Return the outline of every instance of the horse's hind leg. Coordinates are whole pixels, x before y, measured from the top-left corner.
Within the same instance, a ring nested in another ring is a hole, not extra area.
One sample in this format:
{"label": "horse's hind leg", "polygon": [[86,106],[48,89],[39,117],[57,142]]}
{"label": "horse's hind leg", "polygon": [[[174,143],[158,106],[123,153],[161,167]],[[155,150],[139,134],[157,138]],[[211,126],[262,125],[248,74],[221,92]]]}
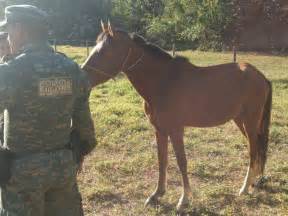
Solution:
{"label": "horse's hind leg", "polygon": [[[253,162],[254,162],[252,158],[254,153],[253,154],[253,149],[251,153],[251,146],[250,149],[250,159],[249,164],[246,175],[244,181],[244,182],[239,192],[239,196],[240,195],[248,193],[249,187],[255,182],[257,174],[256,176],[256,174],[255,167],[254,169]],[[255,137],[253,136],[254,137],[249,137],[249,145],[253,145],[253,143],[257,141]]]}
{"label": "horse's hind leg", "polygon": [[245,131],[243,119],[242,120],[241,116],[239,116],[235,118],[234,121],[235,123],[238,127],[243,135],[247,138],[246,131]]}
{"label": "horse's hind leg", "polygon": [[256,136],[255,138],[252,128],[249,128],[249,132],[247,135],[246,130],[244,124],[243,118],[242,114],[240,117],[240,115],[234,119],[234,121],[240,130],[243,135],[248,139],[250,148],[249,150],[250,152],[250,162],[242,188],[240,190],[239,195],[241,195],[248,192],[249,187],[251,183],[254,179],[255,178],[255,174],[253,171],[251,161],[251,146],[258,140],[254,140],[258,138]]}
{"label": "horse's hind leg", "polygon": [[244,120],[244,124],[245,130],[249,143],[249,155],[250,157],[249,164],[246,175],[243,185],[240,190],[239,195],[243,194],[248,193],[249,188],[256,180],[256,178],[259,173],[258,166],[257,155],[258,147],[257,149],[258,135],[258,126],[260,115],[261,114],[254,113],[254,114],[249,117],[250,118],[246,117]]}
{"label": "horse's hind leg", "polygon": [[164,132],[156,131],[156,139],[158,151],[159,174],[158,182],[156,190],[154,191],[150,197],[146,200],[145,205],[146,206],[150,204],[155,204],[157,201],[159,197],[163,196],[166,190],[166,177],[168,161],[168,153],[167,149],[168,145],[168,134],[167,134]]}
{"label": "horse's hind leg", "polygon": [[184,128],[179,128],[170,132],[170,136],[174,151],[176,155],[178,165],[182,175],[183,183],[183,192],[177,206],[177,210],[181,212],[189,202],[189,197],[191,193],[191,189],[189,183],[187,172],[187,163],[184,146],[183,138],[184,132]]}

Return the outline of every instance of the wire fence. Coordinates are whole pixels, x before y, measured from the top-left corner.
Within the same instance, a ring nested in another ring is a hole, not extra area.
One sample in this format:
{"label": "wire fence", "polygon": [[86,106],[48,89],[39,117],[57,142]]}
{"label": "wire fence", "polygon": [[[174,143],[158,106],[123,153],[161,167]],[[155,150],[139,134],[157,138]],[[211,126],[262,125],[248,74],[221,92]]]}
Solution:
{"label": "wire fence", "polygon": [[87,40],[71,40],[53,39],[49,39],[48,42],[49,42],[51,46],[53,46],[55,51],[57,51],[57,47],[60,46],[66,45],[73,46],[86,47],[86,54],[88,58],[90,52],[90,48],[96,45],[96,43],[95,41]]}
{"label": "wire fence", "polygon": [[[55,51],[57,51],[57,46],[69,45],[72,46],[86,47],[86,57],[88,57],[90,53],[90,48],[95,46],[96,45],[96,41],[88,40],[78,40],[54,39],[50,39],[48,40],[51,46],[53,46]],[[237,62],[237,50],[236,46],[233,46],[233,55],[232,59],[234,63]],[[172,55],[175,56],[176,54],[176,49],[175,44],[173,44]]]}

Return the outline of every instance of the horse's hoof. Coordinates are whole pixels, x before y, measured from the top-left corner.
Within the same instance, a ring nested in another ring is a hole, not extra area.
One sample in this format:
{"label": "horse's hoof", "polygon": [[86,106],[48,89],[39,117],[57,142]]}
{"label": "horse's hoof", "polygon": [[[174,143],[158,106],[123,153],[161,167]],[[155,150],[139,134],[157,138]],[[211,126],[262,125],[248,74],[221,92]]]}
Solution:
{"label": "horse's hoof", "polygon": [[145,202],[144,207],[152,206],[156,206],[158,202],[158,199],[153,196],[150,196],[150,198],[149,196]]}
{"label": "horse's hoof", "polygon": [[188,202],[187,204],[183,204],[179,205],[178,203],[176,210],[177,210],[177,215],[183,215],[181,214],[185,213],[185,211],[189,205]]}
{"label": "horse's hoof", "polygon": [[190,203],[189,199],[185,196],[182,196],[179,201],[176,208],[177,209],[177,213],[181,215],[186,210]]}
{"label": "horse's hoof", "polygon": [[248,189],[244,188],[241,188],[238,195],[240,196],[245,195],[249,194],[248,193]]}
{"label": "horse's hoof", "polygon": [[146,207],[149,206],[154,206],[154,207],[159,203],[158,198],[162,197],[165,193],[165,190],[158,190],[158,189],[150,195],[145,202],[144,206]]}
{"label": "horse's hoof", "polygon": [[265,176],[261,176],[253,185],[254,188],[258,188],[259,189],[263,188],[268,181],[269,181],[269,177]]}

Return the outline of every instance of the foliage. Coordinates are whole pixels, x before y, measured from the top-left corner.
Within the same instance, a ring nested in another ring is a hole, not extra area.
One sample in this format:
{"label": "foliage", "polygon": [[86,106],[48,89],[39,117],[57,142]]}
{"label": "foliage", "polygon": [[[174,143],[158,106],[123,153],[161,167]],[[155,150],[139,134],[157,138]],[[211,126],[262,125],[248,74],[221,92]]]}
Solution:
{"label": "foliage", "polygon": [[223,49],[224,35],[225,31],[232,21],[231,0],[133,0],[50,0],[6,0],[4,5],[1,5],[2,9],[5,5],[29,3],[34,4],[43,8],[49,12],[51,19],[50,21],[54,30],[52,37],[63,38],[87,38],[94,39],[99,30],[99,19],[107,20],[109,17],[116,26],[129,31],[135,31],[147,37],[154,42],[171,50],[172,43],[176,43],[179,48],[183,47],[188,44],[190,48],[213,49]]}
{"label": "foliage", "polygon": [[158,37],[165,38],[165,41],[182,43],[188,42],[194,46],[203,49],[217,49],[219,50],[223,48],[224,34],[226,29],[232,21],[232,15],[229,0],[182,0],[180,1],[167,1],[165,12],[160,19],[158,18],[154,19],[151,24],[148,31],[152,36],[157,35]]}
{"label": "foliage", "polygon": [[163,12],[164,5],[163,4],[163,0],[153,1],[155,0],[113,0],[113,5],[112,16],[115,18],[121,19],[127,23],[126,27],[130,30],[136,32],[145,34],[147,29],[146,30],[149,20],[162,14]]}

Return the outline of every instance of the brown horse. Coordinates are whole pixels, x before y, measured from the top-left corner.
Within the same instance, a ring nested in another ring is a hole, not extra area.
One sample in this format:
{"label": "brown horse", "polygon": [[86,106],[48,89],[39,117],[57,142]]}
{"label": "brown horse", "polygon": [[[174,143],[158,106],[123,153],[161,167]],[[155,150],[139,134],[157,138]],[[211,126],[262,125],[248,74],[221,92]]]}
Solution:
{"label": "brown horse", "polygon": [[148,43],[141,37],[136,34],[131,34],[118,30],[113,30],[109,23],[107,29],[102,25],[103,31],[98,37],[97,44],[85,62],[82,67],[88,74],[93,86],[100,84],[113,77],[121,71],[125,73],[132,84],[145,101],[145,111],[155,130],[158,149],[159,169],[159,178],[157,188],[147,200],[146,204],[153,203],[165,193],[166,185],[167,159],[167,151],[168,137],[170,137],[176,156],[178,165],[182,175],[184,190],[177,207],[180,212],[189,201],[190,187],[187,172],[187,164],[184,147],[183,138],[184,127],[188,126],[197,127],[211,127],[223,124],[232,119],[249,142],[250,163],[240,194],[246,193],[255,181],[257,176],[262,175],[265,167],[269,128],[272,96],[271,83],[253,65],[232,63],[207,67],[198,67],[193,65],[186,59],[182,57],[173,57],[158,47]]}

